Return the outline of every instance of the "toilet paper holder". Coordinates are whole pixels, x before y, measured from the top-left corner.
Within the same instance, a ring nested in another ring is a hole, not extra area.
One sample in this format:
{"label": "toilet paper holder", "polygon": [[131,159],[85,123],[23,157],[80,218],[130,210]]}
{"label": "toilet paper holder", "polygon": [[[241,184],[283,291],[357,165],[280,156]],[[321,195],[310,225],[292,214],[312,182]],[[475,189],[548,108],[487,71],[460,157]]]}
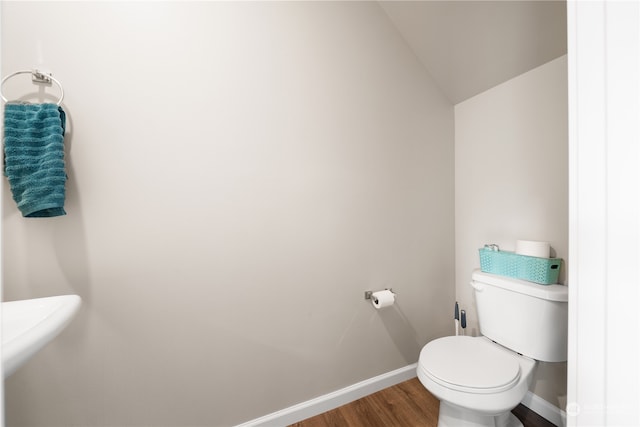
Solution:
{"label": "toilet paper holder", "polygon": [[[374,291],[365,291],[364,295],[364,299],[366,300],[370,300]],[[386,288],[383,290],[388,290],[394,294],[395,296],[396,294],[392,288]]]}

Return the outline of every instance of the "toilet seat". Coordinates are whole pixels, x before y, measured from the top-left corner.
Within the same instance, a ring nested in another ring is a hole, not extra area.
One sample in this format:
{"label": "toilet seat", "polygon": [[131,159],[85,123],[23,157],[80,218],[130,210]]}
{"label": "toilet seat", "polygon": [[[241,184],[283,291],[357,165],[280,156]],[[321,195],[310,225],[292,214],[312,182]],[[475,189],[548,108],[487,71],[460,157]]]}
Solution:
{"label": "toilet seat", "polygon": [[454,390],[480,394],[501,392],[511,388],[520,380],[521,371],[517,356],[502,348],[484,337],[450,336],[431,341],[421,350],[419,365],[419,369],[432,380],[444,387]]}

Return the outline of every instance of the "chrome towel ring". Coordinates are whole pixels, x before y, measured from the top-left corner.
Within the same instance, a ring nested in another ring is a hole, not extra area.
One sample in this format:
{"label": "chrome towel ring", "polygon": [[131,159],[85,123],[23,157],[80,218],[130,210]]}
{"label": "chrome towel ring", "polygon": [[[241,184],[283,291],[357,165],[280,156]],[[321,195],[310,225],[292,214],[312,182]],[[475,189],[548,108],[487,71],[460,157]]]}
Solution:
{"label": "chrome towel ring", "polygon": [[0,96],[5,103],[9,102],[6,98],[2,92],[2,87],[7,80],[17,75],[22,74],[32,74],[32,82],[37,83],[44,83],[48,84],[55,83],[59,87],[60,91],[60,97],[56,104],[56,105],[60,105],[64,97],[64,91],[61,83],[50,74],[43,73],[38,70],[21,70],[8,75],[1,80],[0,87]]}

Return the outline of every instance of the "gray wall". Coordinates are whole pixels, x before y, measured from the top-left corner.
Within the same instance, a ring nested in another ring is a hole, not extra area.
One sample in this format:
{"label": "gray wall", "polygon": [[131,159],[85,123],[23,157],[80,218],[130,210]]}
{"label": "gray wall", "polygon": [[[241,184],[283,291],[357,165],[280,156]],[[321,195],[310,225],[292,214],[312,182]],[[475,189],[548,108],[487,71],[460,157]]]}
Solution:
{"label": "gray wall", "polygon": [[[469,316],[469,328],[475,335],[479,334],[473,293],[469,283],[472,270],[480,267],[477,249],[488,243],[497,243],[502,249],[514,251],[517,239],[549,241],[557,256],[567,261],[568,253],[568,130],[567,99],[567,57],[563,56],[455,106],[456,256],[456,297]],[[566,399],[566,363],[540,364],[532,389],[539,396],[558,407],[564,408]],[[566,282],[566,268],[561,273],[560,282]]]}
{"label": "gray wall", "polygon": [[[3,182],[3,288],[7,300],[70,293],[81,295],[84,305],[70,328],[5,383],[8,426],[144,426],[227,425],[239,423],[415,362],[422,344],[451,332],[451,309],[454,298],[454,111],[375,2],[253,3],[212,2],[122,3],[2,2],[2,74],[36,66],[51,71],[65,86],[68,118],[68,216],[54,219],[22,219]],[[391,286],[399,295],[395,308],[376,313],[363,299],[363,291]],[[8,96],[39,95],[27,79],[5,87]]]}

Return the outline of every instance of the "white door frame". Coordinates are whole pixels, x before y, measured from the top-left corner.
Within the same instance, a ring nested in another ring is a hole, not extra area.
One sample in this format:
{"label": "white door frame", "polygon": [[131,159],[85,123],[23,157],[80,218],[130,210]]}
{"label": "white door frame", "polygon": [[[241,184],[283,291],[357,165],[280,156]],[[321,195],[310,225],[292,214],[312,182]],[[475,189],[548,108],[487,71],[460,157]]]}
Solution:
{"label": "white door frame", "polygon": [[640,256],[639,248],[640,149],[639,67],[640,49],[640,5],[634,1],[592,1],[570,0],[568,4],[569,155],[569,288],[569,344],[567,422],[570,426],[607,426],[640,425],[640,357],[639,274]]}

